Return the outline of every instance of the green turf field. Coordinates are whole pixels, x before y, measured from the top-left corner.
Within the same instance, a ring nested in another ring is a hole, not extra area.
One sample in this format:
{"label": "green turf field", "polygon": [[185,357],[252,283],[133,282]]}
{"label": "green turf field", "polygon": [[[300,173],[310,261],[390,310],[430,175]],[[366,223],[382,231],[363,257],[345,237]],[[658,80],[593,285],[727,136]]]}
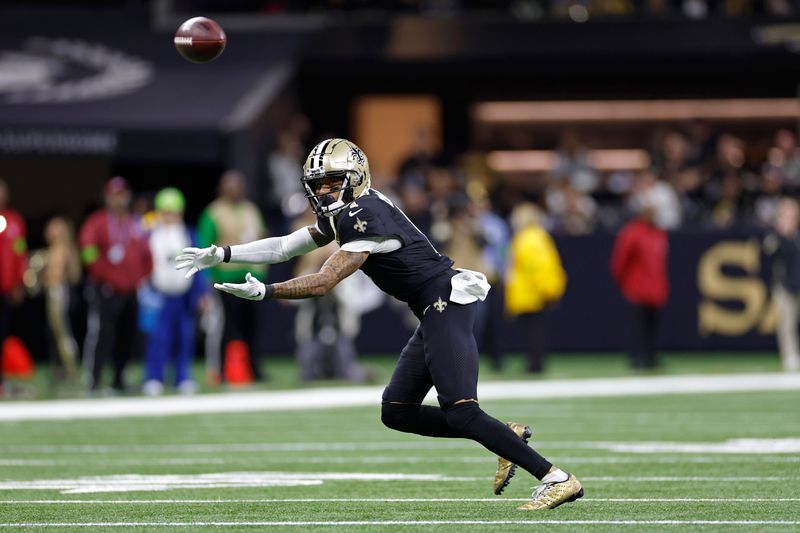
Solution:
{"label": "green turf field", "polygon": [[218,527],[228,531],[530,531],[539,520],[558,531],[795,531],[800,529],[800,392],[763,392],[483,402],[484,409],[502,419],[524,421],[534,425],[534,446],[550,459],[575,473],[585,484],[586,497],[550,512],[520,512],[513,509],[529,495],[534,479],[520,471],[501,498],[490,493],[496,459],[470,441],[421,438],[389,431],[380,424],[378,408],[94,420],[0,423],[0,529],[40,531],[65,528],[86,531],[189,531]]}

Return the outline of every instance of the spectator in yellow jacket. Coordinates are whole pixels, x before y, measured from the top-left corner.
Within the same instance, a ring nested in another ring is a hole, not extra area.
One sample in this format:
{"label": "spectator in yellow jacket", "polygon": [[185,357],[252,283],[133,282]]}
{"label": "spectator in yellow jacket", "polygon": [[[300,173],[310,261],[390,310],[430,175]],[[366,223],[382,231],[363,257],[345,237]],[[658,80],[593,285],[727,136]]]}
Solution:
{"label": "spectator in yellow jacket", "polygon": [[563,296],[566,285],[566,277],[557,248],[549,234],[540,224],[540,211],[534,204],[523,203],[516,206],[511,213],[511,226],[514,234],[510,246],[506,284],[506,311],[517,318],[526,335],[527,372],[539,373],[543,371],[546,352],[546,319],[548,310]]}

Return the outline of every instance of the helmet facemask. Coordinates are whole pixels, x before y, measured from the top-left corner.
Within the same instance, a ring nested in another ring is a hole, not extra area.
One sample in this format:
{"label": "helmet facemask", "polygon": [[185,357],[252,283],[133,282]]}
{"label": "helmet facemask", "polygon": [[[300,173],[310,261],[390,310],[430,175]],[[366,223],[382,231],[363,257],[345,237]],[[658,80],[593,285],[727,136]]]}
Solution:
{"label": "helmet facemask", "polygon": [[[306,192],[306,196],[315,214],[319,216],[335,216],[354,200],[352,173],[343,171],[331,172],[317,176],[304,176],[301,180]],[[332,187],[326,192],[319,192],[327,182]]]}

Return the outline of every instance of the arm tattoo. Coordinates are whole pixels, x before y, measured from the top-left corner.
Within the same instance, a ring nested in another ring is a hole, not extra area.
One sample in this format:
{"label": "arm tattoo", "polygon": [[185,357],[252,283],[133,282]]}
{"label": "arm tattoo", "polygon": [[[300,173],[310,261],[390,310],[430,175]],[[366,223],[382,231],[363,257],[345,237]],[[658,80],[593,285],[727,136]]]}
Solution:
{"label": "arm tattoo", "polygon": [[332,239],[323,234],[317,229],[315,225],[311,225],[306,227],[307,228],[312,238],[318,247],[322,247],[330,243]]}
{"label": "arm tattoo", "polygon": [[324,295],[343,279],[350,275],[362,265],[369,255],[369,252],[350,252],[338,250],[325,262],[318,273],[312,274],[291,279],[281,283],[274,284],[270,286],[273,290],[270,298],[298,299]]}

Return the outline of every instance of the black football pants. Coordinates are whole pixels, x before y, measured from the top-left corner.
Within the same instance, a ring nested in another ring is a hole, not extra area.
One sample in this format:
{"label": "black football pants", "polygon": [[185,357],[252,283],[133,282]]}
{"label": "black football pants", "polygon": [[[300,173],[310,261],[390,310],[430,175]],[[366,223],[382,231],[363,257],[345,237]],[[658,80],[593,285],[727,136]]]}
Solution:
{"label": "black football pants", "polygon": [[94,285],[89,305],[87,332],[86,340],[84,344],[83,365],[91,377],[91,389],[97,389],[100,385],[104,367],[109,360],[113,360],[113,375],[112,388],[119,390],[125,389],[124,372],[133,355],[138,332],[137,316],[138,312],[138,304],[136,292],[124,294],[114,293],[109,287]]}
{"label": "black football pants", "polygon": [[[539,479],[553,466],[526,444],[506,425],[483,412],[477,403],[478,353],[473,331],[478,303],[463,305],[439,300],[428,307],[423,314],[420,324],[403,350],[389,384],[383,393],[382,421],[389,427],[400,431],[435,437],[468,438],[478,442],[491,451],[519,465]],[[440,407],[420,405],[426,395],[435,385]],[[455,403],[469,398],[474,401]]]}

